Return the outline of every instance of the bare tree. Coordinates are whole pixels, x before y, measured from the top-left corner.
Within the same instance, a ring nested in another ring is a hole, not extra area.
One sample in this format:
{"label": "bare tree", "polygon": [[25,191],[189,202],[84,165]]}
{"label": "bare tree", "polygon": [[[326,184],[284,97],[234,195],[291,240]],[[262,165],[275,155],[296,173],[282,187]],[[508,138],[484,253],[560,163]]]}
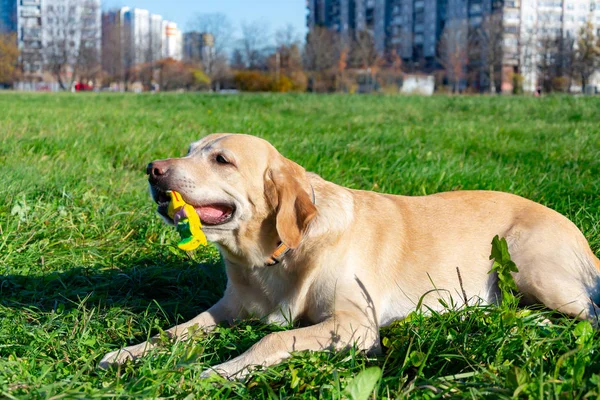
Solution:
{"label": "bare tree", "polygon": [[480,87],[487,87],[491,93],[496,93],[499,85],[503,53],[503,45],[504,29],[502,21],[502,16],[500,13],[484,16],[481,24],[470,32],[469,49],[469,53],[470,63],[475,65],[475,70]]}
{"label": "bare tree", "polygon": [[[309,77],[309,90],[314,91],[328,91],[336,89],[336,79],[338,75],[337,66],[341,58],[341,54],[344,49],[340,36],[337,33],[320,26],[316,26],[308,33],[304,50],[303,59],[303,63]],[[346,61],[346,55],[344,55],[344,64]]]}
{"label": "bare tree", "polygon": [[188,25],[190,29],[203,33],[208,33],[213,36],[211,57],[207,60],[203,60],[203,66],[206,73],[217,86],[222,78],[228,73],[228,52],[232,46],[233,36],[233,27],[231,22],[227,16],[221,13],[210,13],[206,14],[197,14]]}
{"label": "bare tree", "polygon": [[246,66],[244,57],[240,49],[234,49],[232,54],[231,59],[230,65],[232,69],[237,70],[241,70],[245,68]]}
{"label": "bare tree", "polygon": [[395,73],[400,74],[403,72],[403,61],[399,54],[398,53],[397,49],[393,48],[387,55],[387,66],[390,70],[391,71]]}
{"label": "bare tree", "polygon": [[461,82],[466,78],[466,69],[468,61],[468,48],[467,50],[468,29],[466,23],[462,21],[451,21],[446,24],[439,41],[438,46],[439,61],[445,70],[448,81],[452,83],[454,92],[460,92]]}
{"label": "bare tree", "polygon": [[302,63],[302,54],[300,46],[300,39],[293,26],[289,25],[275,32],[275,40],[276,46],[273,52],[267,57],[266,62],[267,68],[274,73],[277,85],[281,84],[281,78],[290,79],[295,90],[299,90],[306,87],[306,76],[304,73]]}
{"label": "bare tree", "polygon": [[523,77],[523,89],[535,89],[537,85],[535,78],[537,67],[537,36],[535,28],[531,27],[528,27],[523,30],[519,38],[519,62],[520,66],[519,69],[520,73]]}
{"label": "bare tree", "polygon": [[585,25],[581,27],[576,42],[576,46],[573,63],[574,65],[574,70],[581,82],[582,91],[585,92],[587,84],[588,84],[591,76],[600,69],[600,38],[596,38],[592,22],[588,20]]}
{"label": "bare tree", "polygon": [[274,53],[268,57],[267,62],[269,69],[277,71],[281,70],[286,73],[302,71],[302,58],[300,38],[292,24],[287,26],[276,31],[275,36],[275,43],[276,45]]}
{"label": "bare tree", "polygon": [[266,52],[269,46],[270,38],[268,27],[265,23],[258,21],[247,23],[243,23],[241,27],[241,37],[239,40],[238,48],[243,58],[245,67],[248,69],[264,69],[266,66]]}
{"label": "bare tree", "polygon": [[573,75],[575,56],[575,43],[572,37],[560,35],[558,36],[556,46],[557,51],[556,54],[556,65],[555,67],[556,77],[559,78],[558,87],[554,87],[554,89],[559,89],[566,92],[570,89],[572,81]]}
{"label": "bare tree", "polygon": [[100,70],[99,45],[100,47],[99,4],[97,0],[54,0],[46,5],[46,31],[47,42],[44,49],[44,54],[47,66],[63,90],[71,89],[77,78],[93,79]]}
{"label": "bare tree", "polygon": [[284,47],[290,47],[295,46],[300,48],[301,44],[301,40],[300,36],[294,26],[289,24],[279,29],[275,32],[275,44],[277,48]]}
{"label": "bare tree", "polygon": [[370,68],[376,64],[379,60],[379,56],[375,46],[373,35],[367,31],[358,31],[354,36],[354,38],[351,44],[350,53],[350,63],[352,67],[365,69]]}
{"label": "bare tree", "polygon": [[557,41],[557,37],[546,32],[543,36],[538,37],[537,44],[537,65],[538,81],[544,92],[551,92],[553,87],[553,80],[556,76],[556,69],[558,53]]}
{"label": "bare tree", "polygon": [[306,69],[310,71],[325,71],[334,67],[339,59],[339,55],[342,50],[341,40],[337,34],[323,27],[316,27],[308,33],[304,53],[304,64]]}
{"label": "bare tree", "polygon": [[119,81],[124,81],[125,77],[124,68],[124,59],[123,32],[121,27],[120,14],[113,11],[113,13],[107,13],[102,16],[102,67],[105,74],[112,79]]}

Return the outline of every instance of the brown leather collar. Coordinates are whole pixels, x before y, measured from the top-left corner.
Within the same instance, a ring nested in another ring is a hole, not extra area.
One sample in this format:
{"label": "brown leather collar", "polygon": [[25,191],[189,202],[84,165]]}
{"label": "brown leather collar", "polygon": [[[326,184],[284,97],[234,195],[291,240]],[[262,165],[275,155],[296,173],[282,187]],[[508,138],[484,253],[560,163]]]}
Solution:
{"label": "brown leather collar", "polygon": [[[280,263],[284,256],[292,249],[288,247],[285,243],[281,242],[275,250],[267,260],[264,266],[272,266]],[[313,186],[311,184],[312,196],[312,203],[316,205],[316,201],[315,192]]]}

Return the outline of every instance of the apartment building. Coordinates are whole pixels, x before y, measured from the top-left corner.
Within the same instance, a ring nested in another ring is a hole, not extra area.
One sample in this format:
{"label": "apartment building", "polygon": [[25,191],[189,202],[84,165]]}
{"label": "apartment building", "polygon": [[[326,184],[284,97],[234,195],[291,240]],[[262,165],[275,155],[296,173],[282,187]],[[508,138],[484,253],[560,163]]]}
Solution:
{"label": "apartment building", "polygon": [[59,50],[66,66],[72,65],[75,58],[81,57],[81,50],[85,48],[85,55],[94,56],[97,61],[100,56],[100,31],[101,27],[100,12],[100,0],[0,0],[0,31],[16,34],[23,70],[27,80],[41,79],[45,66],[54,61]]}
{"label": "apartment building", "polygon": [[[588,21],[592,23],[596,36],[600,38],[600,1],[596,0],[514,0],[516,12],[512,16],[513,21],[518,18],[520,24],[518,31],[519,48],[518,61],[520,71],[524,76],[524,85],[527,90],[534,90],[539,82],[538,72],[535,67],[535,62],[543,55],[539,45],[545,39],[562,37],[566,43],[572,42],[576,45],[576,41],[580,30]],[[517,38],[505,38],[505,46],[517,46]],[[593,79],[592,84],[600,88],[600,71]],[[508,22],[508,17],[505,13],[505,22]]]}
{"label": "apartment building", "polygon": [[187,61],[204,63],[207,66],[214,58],[214,38],[213,34],[194,31],[190,32],[183,33],[183,59]]}
{"label": "apartment building", "polygon": [[123,17],[122,24],[124,43],[124,50],[127,54],[126,61],[126,68],[130,68],[135,65],[143,64],[151,61],[150,32],[150,14],[148,10],[136,8],[130,8],[127,7],[121,10]]}
{"label": "apartment building", "polygon": [[150,52],[149,57],[151,61],[155,62],[162,58],[163,52],[163,20],[162,15],[152,14],[150,15],[149,32],[149,42]]}
{"label": "apartment building", "polygon": [[101,5],[100,0],[43,0],[41,9],[42,17],[42,46],[44,50],[44,65],[62,65],[66,70],[62,72],[69,76],[76,68],[95,68],[100,61],[101,53]]}
{"label": "apartment building", "polygon": [[0,0],[0,32],[5,33],[15,33],[19,49],[21,53],[21,60],[26,77],[41,77],[43,62],[42,46],[43,42],[42,21],[42,11],[41,0]]}
{"label": "apartment building", "polygon": [[376,22],[378,18],[383,22],[384,18],[385,0],[307,0],[307,6],[308,10],[307,23],[309,30],[317,26],[325,26],[339,33],[345,41],[350,41],[352,32],[363,31],[367,31],[375,36],[375,41],[382,52],[385,44],[384,26],[380,23],[376,33]]}
{"label": "apartment building", "polygon": [[163,45],[162,54],[163,58],[171,58],[179,61],[183,59],[183,38],[182,33],[180,29],[178,29],[177,24],[173,22],[164,20],[162,24],[163,25],[162,34],[162,41]]}

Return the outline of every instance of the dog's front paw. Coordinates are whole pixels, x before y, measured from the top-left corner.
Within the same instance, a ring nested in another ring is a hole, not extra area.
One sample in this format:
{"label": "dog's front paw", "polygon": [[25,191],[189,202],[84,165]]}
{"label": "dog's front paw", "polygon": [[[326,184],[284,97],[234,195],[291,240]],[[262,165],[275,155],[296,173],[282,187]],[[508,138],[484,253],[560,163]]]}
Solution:
{"label": "dog's front paw", "polygon": [[105,355],[99,363],[99,368],[103,369],[107,369],[114,366],[124,363],[129,360],[134,360],[135,358],[131,353],[126,351],[126,349],[121,349],[116,351],[111,352]]}
{"label": "dog's front paw", "polygon": [[146,349],[146,343],[138,344],[138,345],[126,347],[119,350],[114,351],[107,354],[103,357],[99,364],[99,368],[103,369],[107,369],[113,366],[119,365],[131,360],[132,361],[143,355]]}
{"label": "dog's front paw", "polygon": [[249,367],[240,367],[239,363],[231,362],[226,362],[209,368],[203,371],[200,376],[203,379],[219,376],[226,379],[231,380],[245,381],[249,374]]}
{"label": "dog's front paw", "polygon": [[215,370],[211,368],[210,368],[205,370],[200,374],[200,378],[203,379],[207,379],[213,377],[219,377],[217,376],[225,377]]}

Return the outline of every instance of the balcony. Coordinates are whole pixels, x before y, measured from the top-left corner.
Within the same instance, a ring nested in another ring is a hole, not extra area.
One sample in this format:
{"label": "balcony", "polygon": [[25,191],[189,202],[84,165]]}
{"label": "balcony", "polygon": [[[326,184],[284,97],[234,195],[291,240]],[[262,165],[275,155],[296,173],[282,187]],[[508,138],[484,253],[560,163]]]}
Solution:
{"label": "balcony", "polygon": [[28,30],[24,30],[23,33],[23,40],[32,41],[30,40],[36,41],[40,41],[42,37],[42,35],[41,30],[37,29],[32,29]]}
{"label": "balcony", "polygon": [[41,17],[41,10],[39,9],[21,9],[21,17],[28,18],[37,18]]}
{"label": "balcony", "polygon": [[25,42],[22,47],[21,51],[25,53],[26,52],[28,53],[35,52],[39,51],[42,47],[42,45],[40,41],[33,41],[29,42]]}

